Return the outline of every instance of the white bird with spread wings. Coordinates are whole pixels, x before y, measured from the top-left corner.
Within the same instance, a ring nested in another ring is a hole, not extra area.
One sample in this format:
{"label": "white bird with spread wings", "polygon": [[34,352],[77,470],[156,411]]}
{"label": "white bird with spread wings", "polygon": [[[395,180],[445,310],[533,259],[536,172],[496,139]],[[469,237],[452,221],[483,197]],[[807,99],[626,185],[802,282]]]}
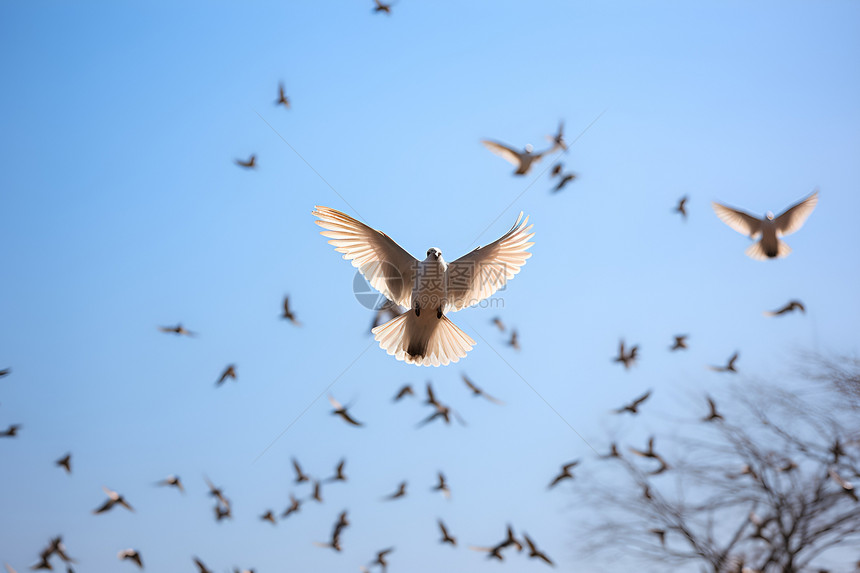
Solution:
{"label": "white bird with spread wings", "polygon": [[786,257],[792,249],[780,238],[791,234],[799,230],[817,205],[818,199],[818,190],[792,206],[776,217],[769,210],[762,219],[741,211],[712,201],[712,207],[720,219],[731,228],[758,241],[749,246],[745,252],[750,257],[757,260]]}
{"label": "white bird with spread wings", "polygon": [[429,248],[423,261],[417,260],[385,234],[368,226],[341,212],[327,207],[316,206],[313,213],[318,219],[316,223],[325,229],[321,234],[361,272],[372,286],[393,302],[410,310],[371,330],[382,349],[399,360],[422,366],[440,366],[459,361],[475,345],[475,341],[455,325],[445,315],[478,303],[493,294],[518,273],[531,254],[528,249],[533,245],[531,227],[521,213],[513,227],[499,239],[483,247],[479,247],[451,263],[446,263],[439,248]]}

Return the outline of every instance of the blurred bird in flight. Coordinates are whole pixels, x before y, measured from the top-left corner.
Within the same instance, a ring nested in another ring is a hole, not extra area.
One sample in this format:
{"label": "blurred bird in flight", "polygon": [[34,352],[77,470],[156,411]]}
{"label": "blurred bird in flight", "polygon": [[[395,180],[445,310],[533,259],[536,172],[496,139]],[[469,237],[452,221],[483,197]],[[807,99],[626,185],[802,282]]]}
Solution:
{"label": "blurred bird in flight", "polygon": [[446,315],[476,304],[490,296],[516,275],[531,255],[528,250],[534,243],[528,240],[534,237],[527,219],[521,214],[512,228],[499,239],[483,247],[479,247],[451,263],[446,263],[439,248],[430,247],[423,262],[416,259],[386,235],[335,209],[317,206],[312,213],[319,219],[315,222],[326,230],[320,233],[361,272],[372,286],[393,302],[409,309],[392,320],[371,330],[381,347],[398,360],[417,365],[438,366],[459,361],[475,345],[475,341],[450,321]]}
{"label": "blurred bird in flight", "polygon": [[817,205],[818,199],[818,190],[777,216],[768,210],[764,218],[760,219],[743,211],[714,202],[712,204],[714,210],[720,219],[727,225],[738,232],[748,236],[756,242],[746,249],[746,254],[753,259],[759,260],[786,257],[792,250],[781,238],[799,230]]}
{"label": "blurred bird in flight", "polygon": [[798,310],[805,314],[805,308],[803,304],[799,301],[795,300],[791,300],[784,306],[779,309],[772,311],[765,311],[763,316],[772,317],[781,315]]}

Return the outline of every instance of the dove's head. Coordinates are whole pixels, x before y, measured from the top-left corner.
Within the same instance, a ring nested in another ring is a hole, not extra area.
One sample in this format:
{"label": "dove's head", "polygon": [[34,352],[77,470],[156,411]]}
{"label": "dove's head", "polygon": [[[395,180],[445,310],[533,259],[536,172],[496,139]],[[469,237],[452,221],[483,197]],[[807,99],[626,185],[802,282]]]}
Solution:
{"label": "dove's head", "polygon": [[528,153],[532,153],[533,149],[534,149],[532,145],[533,144],[527,144],[525,147],[525,151]]}
{"label": "dove's head", "polygon": [[766,214],[766,218],[771,221],[774,219],[774,213],[770,211],[767,211]]}
{"label": "dove's head", "polygon": [[442,255],[441,250],[435,247],[431,247],[427,252],[427,258],[431,260],[442,260]]}

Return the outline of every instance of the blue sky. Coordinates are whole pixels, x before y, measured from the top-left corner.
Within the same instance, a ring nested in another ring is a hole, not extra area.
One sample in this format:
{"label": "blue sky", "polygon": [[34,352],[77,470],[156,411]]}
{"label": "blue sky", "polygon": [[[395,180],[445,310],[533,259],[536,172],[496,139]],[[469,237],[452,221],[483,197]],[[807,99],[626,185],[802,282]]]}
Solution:
{"label": "blue sky", "polygon": [[[544,490],[561,463],[580,457],[589,465],[614,435],[637,444],[650,432],[671,431],[705,390],[718,394],[728,382],[703,367],[740,351],[739,370],[753,376],[783,375],[799,349],[857,354],[860,211],[860,6],[853,2],[537,2],[398,2],[390,17],[371,14],[372,2],[339,2],[3,4],[0,8],[0,133],[0,264],[0,366],[14,371],[0,382],[0,427],[20,422],[21,437],[0,442],[0,560],[24,570],[50,536],[62,533],[81,571],[114,570],[117,550],[135,546],[150,570],[192,570],[191,554],[219,571],[235,565],[266,571],[355,569],[392,545],[391,571],[496,571],[479,553],[436,545],[436,517],[442,517],[464,544],[491,544],[502,538],[507,521],[530,534],[566,571],[586,563],[577,552],[576,485]],[[420,369],[389,358],[365,332],[371,317],[351,294],[354,270],[320,237],[310,211],[322,204],[359,216],[417,256],[437,245],[449,260],[498,237],[523,210],[535,225],[534,256],[500,296],[504,308],[466,310],[451,317],[479,343],[464,361],[442,369]],[[802,230],[789,238],[791,257],[762,263],[744,257],[747,240],[722,224],[708,207],[713,199],[757,213],[782,210],[816,188],[822,192],[818,207]],[[598,118],[561,159],[580,177],[556,196],[548,176],[512,177],[512,167],[479,145],[483,137],[540,148],[562,118],[570,141]],[[324,488],[325,501],[274,527],[256,520],[267,508],[283,511],[293,491],[290,457],[321,478],[346,456],[350,482]],[[470,425],[413,429],[427,411],[415,402],[389,403],[399,386],[430,381]],[[236,507],[233,522],[215,524],[202,475],[223,486]],[[104,485],[123,492],[138,512],[92,516]],[[337,378],[332,390],[368,427],[354,430],[332,417],[321,392]],[[342,555],[311,546],[327,537],[340,510],[349,508]],[[610,362],[620,338],[641,345],[642,362],[629,373]],[[607,412],[651,388],[652,406],[636,419],[618,419]],[[507,403],[501,407],[470,397],[459,379],[462,372]],[[760,314],[795,297],[805,302],[809,313],[768,320]],[[514,352],[489,322],[495,314],[520,332],[522,351]],[[183,476],[188,495],[151,486],[171,472]],[[286,293],[304,326],[296,328],[277,319]],[[240,381],[215,390],[212,384],[228,363],[236,363]],[[454,489],[451,502],[429,491],[440,469]],[[155,329],[181,322],[200,336],[179,340]],[[405,479],[413,491],[399,503],[378,501]],[[669,354],[673,334],[690,333],[689,352]],[[679,196],[690,195],[688,222],[670,213]],[[68,477],[51,464],[70,450],[75,472]],[[278,81],[285,82],[292,110],[275,107]],[[257,153],[259,169],[245,172],[232,161]],[[311,404],[307,412],[260,457],[262,451]]]}

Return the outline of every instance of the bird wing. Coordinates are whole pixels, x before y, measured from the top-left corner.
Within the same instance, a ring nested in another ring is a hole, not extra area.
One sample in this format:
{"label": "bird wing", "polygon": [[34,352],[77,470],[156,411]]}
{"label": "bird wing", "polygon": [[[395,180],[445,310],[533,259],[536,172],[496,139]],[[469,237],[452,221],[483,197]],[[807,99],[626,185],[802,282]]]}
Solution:
{"label": "bird wing", "polygon": [[485,246],[479,247],[449,264],[447,271],[447,299],[446,312],[454,312],[475,304],[488,297],[504,286],[506,282],[514,277],[532,254],[528,250],[534,243],[529,241],[534,235],[531,231],[533,225],[528,225],[528,218],[521,213],[511,229],[496,241]]}
{"label": "bird wing", "polygon": [[343,407],[333,396],[329,394],[327,397],[330,403],[335,409],[339,410],[343,408]]}
{"label": "bird wing", "polygon": [[745,212],[728,207],[712,201],[712,206],[718,217],[727,225],[731,228],[740,233],[754,238],[761,233],[761,220]]}
{"label": "bird wing", "polygon": [[789,208],[777,217],[774,222],[779,235],[784,236],[789,235],[799,230],[816,206],[818,201],[818,191],[815,191],[808,197]]}
{"label": "bird wing", "polygon": [[481,143],[493,153],[501,157],[510,163],[518,167],[521,165],[521,154],[512,148],[500,143],[489,140],[482,140]]}
{"label": "bird wing", "polygon": [[315,223],[327,230],[320,233],[331,240],[327,241],[361,272],[372,286],[392,301],[407,308],[412,307],[411,298],[416,268],[418,261],[389,237],[380,231],[376,230],[341,212],[327,207],[316,206],[313,215],[319,218]]}

